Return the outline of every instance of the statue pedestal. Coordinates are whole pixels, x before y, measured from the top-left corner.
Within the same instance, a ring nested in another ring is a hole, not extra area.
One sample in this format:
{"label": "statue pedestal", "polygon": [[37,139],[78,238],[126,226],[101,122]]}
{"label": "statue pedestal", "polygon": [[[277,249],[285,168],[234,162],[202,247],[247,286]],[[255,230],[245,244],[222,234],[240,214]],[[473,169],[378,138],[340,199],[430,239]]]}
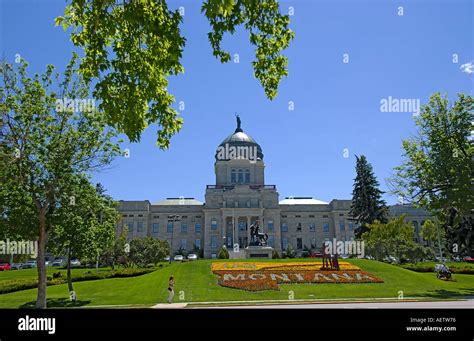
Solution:
{"label": "statue pedestal", "polygon": [[244,249],[245,253],[245,258],[257,258],[272,259],[273,250],[274,250],[272,247],[268,246],[249,246]]}

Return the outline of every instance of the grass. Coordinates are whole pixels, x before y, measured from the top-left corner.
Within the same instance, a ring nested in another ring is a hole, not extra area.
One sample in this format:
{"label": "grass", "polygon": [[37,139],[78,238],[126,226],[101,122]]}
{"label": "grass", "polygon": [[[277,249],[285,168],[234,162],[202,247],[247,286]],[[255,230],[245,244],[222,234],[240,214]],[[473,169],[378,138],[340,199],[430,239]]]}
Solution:
{"label": "grass", "polygon": [[[0,271],[0,282],[2,281],[20,279],[37,279],[37,268],[28,269],[5,271]],[[61,272],[63,277],[67,277],[67,270],[62,268],[56,267],[47,267],[47,276],[51,276],[54,274],[52,273]],[[73,275],[80,275],[88,271],[95,272],[97,270],[93,269],[73,268],[71,270]],[[110,270],[110,268],[99,268],[99,272],[104,272]]]}
{"label": "grass", "polygon": [[[72,305],[68,300],[68,290],[66,285],[51,286],[47,288],[48,303],[50,307],[133,306],[149,306],[159,303],[164,303],[167,297],[167,284],[169,276],[175,276],[175,302],[209,302],[232,301],[273,300],[288,300],[290,291],[294,291],[294,300],[365,298],[398,298],[399,292],[403,290],[403,296],[424,299],[444,299],[457,296],[474,295],[474,275],[455,274],[454,281],[437,280],[434,273],[420,273],[376,261],[352,259],[349,261],[378,277],[383,279],[385,283],[343,284],[294,284],[280,285],[280,291],[250,292],[222,287],[217,284],[217,276],[210,272],[210,263],[217,260],[201,260],[193,262],[176,263],[145,275],[129,278],[117,278],[73,283],[79,301]],[[0,308],[9,308],[32,307],[36,297],[36,289],[0,295]],[[312,261],[308,260],[294,259],[285,261]],[[0,281],[5,274],[0,272]]]}

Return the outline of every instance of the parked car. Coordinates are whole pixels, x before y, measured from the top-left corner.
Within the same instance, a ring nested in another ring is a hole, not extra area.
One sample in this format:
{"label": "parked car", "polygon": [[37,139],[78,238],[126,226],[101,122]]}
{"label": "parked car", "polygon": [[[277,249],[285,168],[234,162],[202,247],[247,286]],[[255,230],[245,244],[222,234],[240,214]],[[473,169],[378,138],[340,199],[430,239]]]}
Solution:
{"label": "parked car", "polygon": [[174,257],[174,261],[183,261],[184,257],[181,255],[177,255]]}
{"label": "parked car", "polygon": [[55,267],[60,266],[64,266],[66,262],[65,261],[63,258],[54,258],[56,259],[52,262],[52,266]]}
{"label": "parked car", "polygon": [[73,259],[71,259],[71,267],[77,267],[81,266],[81,264],[79,260],[75,258]]}
{"label": "parked car", "polygon": [[193,261],[198,259],[198,256],[195,254],[189,254],[187,257],[187,259]]}
{"label": "parked car", "polygon": [[0,271],[4,271],[11,270],[11,266],[7,263],[1,263],[0,266]]}
{"label": "parked car", "polygon": [[436,261],[441,262],[446,262],[448,261],[447,258],[443,257],[436,256],[435,259]]}
{"label": "parked car", "polygon": [[12,263],[11,266],[11,270],[21,270],[23,268],[23,264],[21,263]]}
{"label": "parked car", "polygon": [[170,256],[167,256],[163,259],[166,261],[170,261]]}
{"label": "parked car", "polygon": [[385,262],[394,263],[398,263],[398,259],[396,257],[392,256],[388,256],[383,259]]}
{"label": "parked car", "polygon": [[35,260],[30,260],[23,264],[23,268],[25,269],[30,268],[36,268],[37,266],[37,261]]}
{"label": "parked car", "polygon": [[471,256],[466,256],[468,257],[464,257],[464,260],[465,262],[474,263],[474,258]]}

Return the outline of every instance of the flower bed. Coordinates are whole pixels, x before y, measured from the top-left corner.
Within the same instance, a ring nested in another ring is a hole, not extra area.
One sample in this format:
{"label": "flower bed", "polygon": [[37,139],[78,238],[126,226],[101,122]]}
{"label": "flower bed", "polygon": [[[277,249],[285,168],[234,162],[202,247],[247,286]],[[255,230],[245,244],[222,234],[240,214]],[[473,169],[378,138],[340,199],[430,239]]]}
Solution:
{"label": "flower bed", "polygon": [[233,288],[251,291],[272,290],[279,290],[278,284],[315,283],[331,283],[335,284],[352,283],[382,283],[383,280],[372,275],[351,264],[343,262],[347,269],[342,268],[338,271],[334,270],[320,270],[322,263],[255,263],[225,262],[227,263],[212,263],[211,267],[213,272],[219,276],[218,284],[225,287]]}

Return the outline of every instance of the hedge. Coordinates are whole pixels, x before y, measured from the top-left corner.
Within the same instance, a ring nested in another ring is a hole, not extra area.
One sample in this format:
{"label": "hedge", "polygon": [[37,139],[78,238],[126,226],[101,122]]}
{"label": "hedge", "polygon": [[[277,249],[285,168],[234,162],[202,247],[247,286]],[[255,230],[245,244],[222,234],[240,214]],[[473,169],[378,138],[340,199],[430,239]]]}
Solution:
{"label": "hedge", "polygon": [[[80,275],[72,276],[72,281],[75,282],[97,280],[111,278],[118,278],[133,277],[143,275],[154,271],[157,269],[149,268],[125,268],[123,269],[119,269],[101,272],[98,273],[94,271],[88,271]],[[33,279],[20,279],[0,281],[0,294],[4,294],[12,292],[36,288],[37,286],[37,278]],[[47,286],[57,285],[67,283],[67,277],[60,272],[56,272],[51,276],[47,276]]]}

